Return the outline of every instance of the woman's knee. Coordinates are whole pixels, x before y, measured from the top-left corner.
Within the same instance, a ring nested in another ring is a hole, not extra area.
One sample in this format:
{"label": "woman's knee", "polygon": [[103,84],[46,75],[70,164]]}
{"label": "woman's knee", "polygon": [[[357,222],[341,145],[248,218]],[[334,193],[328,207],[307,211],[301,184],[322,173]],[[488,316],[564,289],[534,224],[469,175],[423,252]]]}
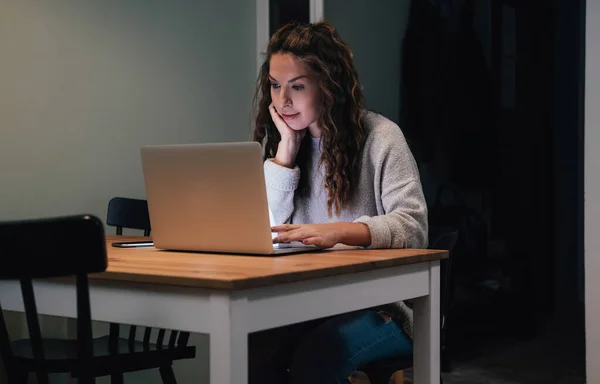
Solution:
{"label": "woman's knee", "polygon": [[322,324],[307,335],[298,345],[293,355],[290,372],[292,384],[311,383],[317,384],[346,383],[349,381],[339,381],[344,379],[345,366],[350,358],[346,340],[349,335],[349,330],[347,325],[352,323],[352,319],[361,314],[351,314],[333,318]]}
{"label": "woman's knee", "polygon": [[405,337],[395,324],[388,322],[377,313],[372,311],[360,311],[336,317],[322,324],[302,340],[295,352],[292,360],[291,371],[292,383],[349,383],[347,377],[361,365],[368,361],[393,355],[400,351],[401,345],[395,346]]}

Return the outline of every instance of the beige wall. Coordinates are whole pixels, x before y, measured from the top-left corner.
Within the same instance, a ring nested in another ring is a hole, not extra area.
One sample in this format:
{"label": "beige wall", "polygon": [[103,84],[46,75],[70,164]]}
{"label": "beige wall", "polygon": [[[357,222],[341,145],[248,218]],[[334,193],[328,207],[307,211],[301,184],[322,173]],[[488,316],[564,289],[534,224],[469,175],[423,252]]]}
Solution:
{"label": "beige wall", "polygon": [[585,295],[586,317],[586,349],[587,383],[600,383],[600,301],[598,297],[600,290],[600,237],[598,233],[600,226],[600,153],[598,149],[600,141],[600,1],[587,1],[586,18],[586,23],[585,122],[585,235]]}
{"label": "beige wall", "polygon": [[0,0],[0,219],[8,219],[87,212],[104,217],[109,197],[117,195],[144,197],[139,148],[145,144],[244,140],[248,138],[251,100],[256,72],[255,2],[244,0],[195,1],[101,0],[66,0],[40,1]]}
{"label": "beige wall", "polygon": [[[256,2],[246,0],[189,1],[127,0],[56,0],[48,1],[0,0],[0,220],[89,212],[105,219],[107,202],[113,196],[145,197],[139,150],[143,144],[248,140],[251,107],[256,71]],[[193,335],[192,340],[198,347],[198,359],[175,364],[178,382],[208,382],[207,337]],[[45,336],[63,336],[67,328],[64,320],[46,318],[42,325]],[[157,371],[129,374],[126,379],[148,384],[161,382]],[[16,336],[24,331],[20,316],[9,316],[12,329]]]}

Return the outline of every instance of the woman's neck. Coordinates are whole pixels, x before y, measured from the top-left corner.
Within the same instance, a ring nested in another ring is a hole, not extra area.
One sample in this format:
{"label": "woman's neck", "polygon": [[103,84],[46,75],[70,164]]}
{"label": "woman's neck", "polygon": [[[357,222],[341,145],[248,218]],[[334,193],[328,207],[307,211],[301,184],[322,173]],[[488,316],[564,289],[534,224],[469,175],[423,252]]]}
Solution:
{"label": "woman's neck", "polygon": [[320,138],[321,136],[321,130],[316,124],[316,122],[308,126],[308,132],[311,137],[316,138]]}

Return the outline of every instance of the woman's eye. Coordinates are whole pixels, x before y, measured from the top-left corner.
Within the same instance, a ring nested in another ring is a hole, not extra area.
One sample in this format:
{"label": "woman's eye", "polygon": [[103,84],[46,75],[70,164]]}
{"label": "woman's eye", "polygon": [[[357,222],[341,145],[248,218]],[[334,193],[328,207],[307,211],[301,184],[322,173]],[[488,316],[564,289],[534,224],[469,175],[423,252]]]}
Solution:
{"label": "woman's eye", "polygon": [[304,89],[304,85],[294,85],[292,88],[295,90],[300,91],[298,90],[302,90]]}
{"label": "woman's eye", "polygon": [[273,83],[271,83],[271,88],[276,89],[278,89],[280,87],[279,84]]}

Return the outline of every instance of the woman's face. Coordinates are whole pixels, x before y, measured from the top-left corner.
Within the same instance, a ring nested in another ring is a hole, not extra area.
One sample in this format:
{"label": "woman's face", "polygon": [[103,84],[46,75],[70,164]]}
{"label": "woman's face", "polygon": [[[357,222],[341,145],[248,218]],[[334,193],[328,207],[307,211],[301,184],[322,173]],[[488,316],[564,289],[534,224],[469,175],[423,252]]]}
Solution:
{"label": "woman's face", "polygon": [[276,109],[290,128],[298,131],[308,128],[311,136],[320,138],[320,131],[318,127],[319,105],[319,90],[316,76],[309,69],[305,64],[291,54],[278,54],[271,55],[269,79],[271,84],[271,99]]}

